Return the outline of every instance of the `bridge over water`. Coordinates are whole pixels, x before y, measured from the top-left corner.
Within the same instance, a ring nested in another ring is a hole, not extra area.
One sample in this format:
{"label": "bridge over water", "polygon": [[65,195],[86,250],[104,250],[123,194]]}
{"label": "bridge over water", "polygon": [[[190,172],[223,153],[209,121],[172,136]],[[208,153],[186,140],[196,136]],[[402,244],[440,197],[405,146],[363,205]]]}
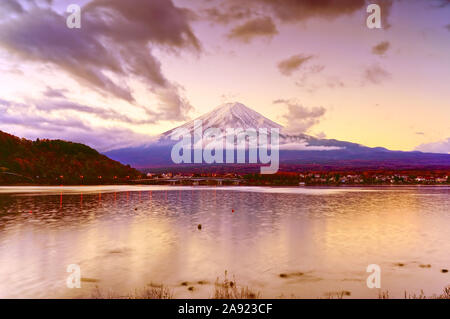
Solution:
{"label": "bridge over water", "polygon": [[221,185],[225,183],[227,184],[238,185],[244,181],[244,179],[235,178],[215,177],[172,177],[170,178],[166,178],[144,179],[134,180],[132,181],[137,183],[162,184],[171,184],[169,185],[184,184],[199,185],[202,183],[210,184],[211,182],[217,185]]}

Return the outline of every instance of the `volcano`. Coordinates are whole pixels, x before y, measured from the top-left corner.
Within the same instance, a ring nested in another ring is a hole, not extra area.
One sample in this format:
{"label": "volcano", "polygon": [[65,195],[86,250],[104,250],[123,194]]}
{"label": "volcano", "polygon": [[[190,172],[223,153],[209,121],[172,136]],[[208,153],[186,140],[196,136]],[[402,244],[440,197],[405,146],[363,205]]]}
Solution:
{"label": "volcano", "polygon": [[233,103],[227,103],[217,107],[210,112],[203,115],[183,125],[166,132],[162,134],[162,138],[168,137],[176,130],[182,128],[186,129],[193,134],[194,128],[194,122],[198,120],[202,120],[203,129],[214,128],[224,129],[229,128],[239,128],[245,130],[255,128],[275,128],[282,129],[282,126],[268,119],[257,112],[240,103],[237,102]]}
{"label": "volcano", "polygon": [[112,150],[105,153],[108,157],[125,164],[141,169],[192,169],[210,171],[220,167],[220,170],[240,171],[255,170],[255,165],[222,164],[218,165],[204,164],[188,164],[187,168],[180,164],[174,164],[171,158],[171,149],[178,141],[171,138],[175,131],[182,129],[194,135],[195,122],[201,120],[204,132],[210,128],[216,128],[224,131],[228,128],[241,129],[245,130],[267,128],[270,136],[270,128],[279,129],[280,167],[284,170],[336,170],[340,169],[360,171],[370,169],[450,169],[450,155],[430,153],[415,152],[392,151],[382,147],[371,148],[359,144],[331,139],[321,139],[302,133],[297,134],[287,133],[283,130],[283,126],[265,117],[259,113],[241,103],[236,102],[221,105],[212,110],[212,111],[182,125],[161,134],[150,141],[145,141],[141,146]]}

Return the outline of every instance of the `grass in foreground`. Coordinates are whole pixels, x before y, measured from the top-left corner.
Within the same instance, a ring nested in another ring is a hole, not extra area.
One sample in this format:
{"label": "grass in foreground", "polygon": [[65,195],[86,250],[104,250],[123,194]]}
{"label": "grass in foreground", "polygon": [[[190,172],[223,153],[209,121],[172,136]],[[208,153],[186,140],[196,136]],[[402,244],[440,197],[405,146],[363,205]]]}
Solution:
{"label": "grass in foreground", "polygon": [[[161,284],[155,284],[151,283],[146,287],[140,290],[137,289],[133,292],[126,295],[120,295],[111,290],[102,290],[97,285],[92,292],[90,298],[97,299],[173,299],[173,291],[169,288]],[[211,299],[257,299],[261,297],[260,293],[253,290],[248,287],[239,287],[233,275],[233,280],[229,280],[227,276],[227,271],[225,271],[225,275],[222,281],[219,277],[218,277],[214,285],[214,290]],[[203,281],[199,281],[198,284],[203,284]]]}
{"label": "grass in foreground", "polygon": [[[405,291],[404,296],[405,299],[450,299],[450,286],[448,286],[444,288],[443,292],[439,295],[426,296],[423,291],[422,289],[420,293],[421,294],[414,294],[416,293],[410,294]],[[390,299],[389,293],[388,291],[384,291],[379,294],[379,299]]]}
{"label": "grass in foreground", "polygon": [[233,280],[228,280],[227,275],[227,271],[225,271],[225,275],[222,281],[218,278],[216,279],[213,299],[257,299],[261,297],[260,292],[256,292],[249,288],[248,286],[239,288],[233,275]]}
{"label": "grass in foreground", "polygon": [[[91,295],[90,298],[97,299],[173,299],[173,290],[161,284],[149,284],[148,286],[142,289],[137,289],[133,292],[124,295],[120,295],[111,290],[103,290],[96,286]],[[247,286],[239,286],[236,281],[234,275],[232,280],[228,279],[227,272],[226,270],[223,280],[217,277],[212,294],[211,299],[256,299],[261,298],[261,292],[253,290]],[[443,289],[442,293],[438,295],[426,296],[422,290],[419,294],[405,292],[404,297],[406,299],[450,299],[450,285]],[[352,294],[346,290],[327,295],[329,299],[344,299],[345,296],[349,296]],[[379,299],[391,299],[388,291],[381,291],[378,296]]]}
{"label": "grass in foreground", "polygon": [[132,293],[122,296],[118,294],[111,290],[103,291],[97,286],[92,293],[91,298],[96,299],[172,299],[173,295],[172,291],[168,288],[162,285],[159,287],[146,287],[140,290],[137,289]]}

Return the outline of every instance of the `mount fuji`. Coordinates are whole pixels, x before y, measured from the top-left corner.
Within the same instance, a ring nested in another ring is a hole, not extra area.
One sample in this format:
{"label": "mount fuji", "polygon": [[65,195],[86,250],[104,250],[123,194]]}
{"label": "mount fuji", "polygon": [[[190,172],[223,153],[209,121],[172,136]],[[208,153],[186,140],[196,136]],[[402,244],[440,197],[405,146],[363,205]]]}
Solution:
{"label": "mount fuji", "polygon": [[236,102],[220,105],[210,112],[171,130],[163,133],[150,141],[147,141],[140,146],[113,150],[105,153],[108,157],[125,164],[141,169],[158,169],[177,168],[181,170],[195,168],[196,171],[227,170],[252,171],[258,167],[253,164],[185,164],[173,164],[171,157],[171,149],[179,140],[172,140],[171,136],[176,130],[183,129],[193,135],[195,127],[194,122],[201,119],[203,132],[210,128],[217,128],[225,131],[228,127],[241,130],[267,128],[270,142],[270,128],[276,128],[280,130],[279,138],[280,150],[280,167],[284,170],[334,170],[338,169],[353,170],[378,169],[450,169],[450,154],[392,151],[382,147],[370,148],[359,144],[331,139],[321,139],[305,134],[288,134],[284,132],[283,126],[270,120],[257,112],[242,104]]}
{"label": "mount fuji", "polygon": [[193,134],[194,128],[194,121],[201,120],[204,131],[209,128],[219,128],[223,129],[228,128],[242,129],[244,130],[254,128],[275,128],[282,129],[282,126],[266,118],[257,112],[240,103],[226,103],[217,107],[210,112],[180,126],[162,134],[162,137],[169,137],[176,130],[182,128],[186,129]]}

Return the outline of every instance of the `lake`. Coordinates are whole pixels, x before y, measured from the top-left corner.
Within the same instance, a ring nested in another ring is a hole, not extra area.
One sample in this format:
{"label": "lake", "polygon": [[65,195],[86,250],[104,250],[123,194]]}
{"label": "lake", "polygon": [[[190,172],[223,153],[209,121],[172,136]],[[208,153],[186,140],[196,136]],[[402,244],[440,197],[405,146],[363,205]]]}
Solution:
{"label": "lake", "polygon": [[[149,285],[164,284],[172,290],[175,298],[209,298],[214,294],[214,282],[227,271],[228,278],[261,293],[264,298],[325,298],[345,290],[345,298],[377,298],[380,291],[389,291],[390,297],[403,297],[405,292],[412,293],[439,294],[450,281],[450,274],[441,271],[450,267],[450,187],[423,187],[307,188],[134,186],[85,186],[81,187],[0,187],[0,298],[71,298],[90,297],[95,287],[124,295]],[[369,289],[366,284],[368,264],[378,264],[381,268],[381,289]],[[69,289],[66,284],[69,264],[80,265],[82,279],[81,288]]]}

